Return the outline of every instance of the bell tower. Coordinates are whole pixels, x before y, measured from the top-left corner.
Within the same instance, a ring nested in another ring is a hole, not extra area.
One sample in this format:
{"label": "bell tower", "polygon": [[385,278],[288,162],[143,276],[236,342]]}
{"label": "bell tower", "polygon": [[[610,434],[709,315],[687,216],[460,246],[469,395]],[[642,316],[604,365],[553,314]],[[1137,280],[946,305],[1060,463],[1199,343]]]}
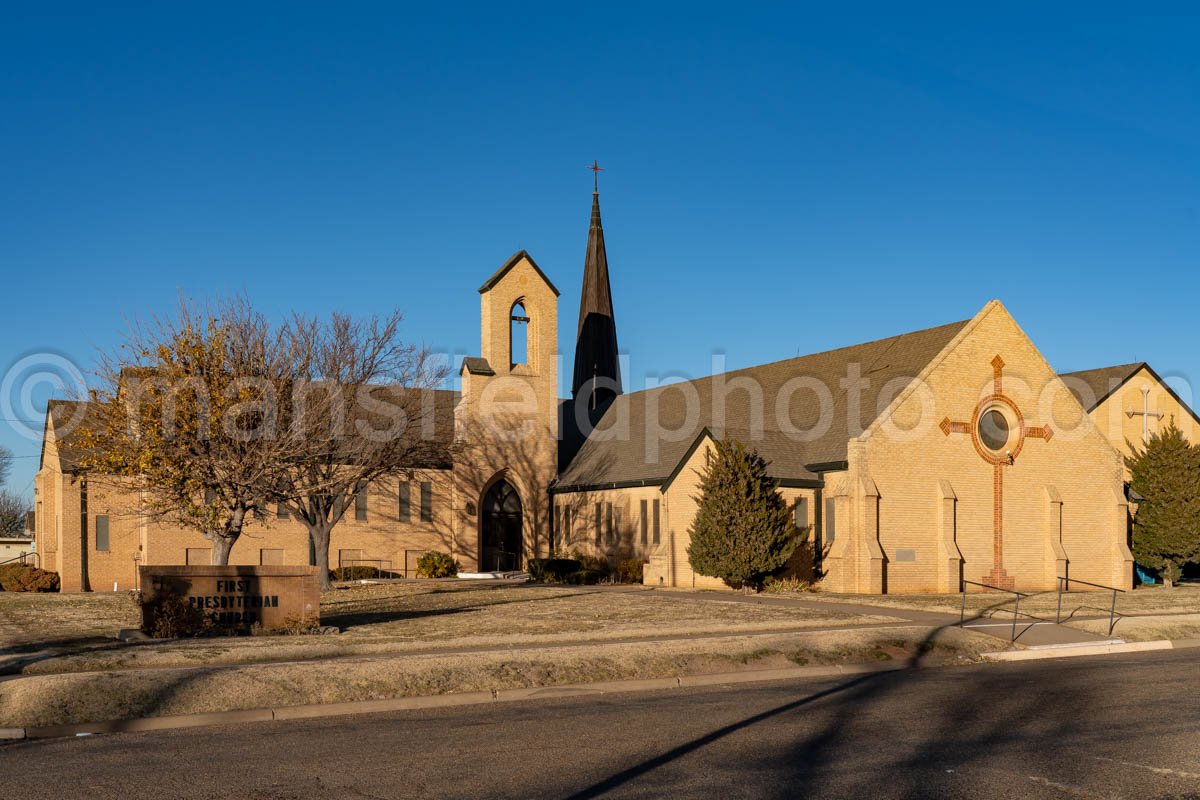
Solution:
{"label": "bell tower", "polygon": [[[525,250],[515,253],[479,288],[481,315],[481,356],[464,358],[461,369],[461,396],[455,411],[455,431],[460,447],[454,458],[458,516],[456,553],[469,565],[473,560],[479,569],[515,569],[528,558],[546,553],[549,546],[548,488],[556,475],[558,408],[557,300],[560,293]],[[500,497],[503,514],[493,513]]]}

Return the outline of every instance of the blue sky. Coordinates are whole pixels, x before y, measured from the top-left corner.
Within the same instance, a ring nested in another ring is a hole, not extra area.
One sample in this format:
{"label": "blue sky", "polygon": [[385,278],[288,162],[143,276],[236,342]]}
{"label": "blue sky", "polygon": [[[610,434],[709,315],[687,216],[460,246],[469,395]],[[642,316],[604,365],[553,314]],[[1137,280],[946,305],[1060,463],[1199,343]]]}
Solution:
{"label": "blue sky", "polygon": [[[1197,315],[1200,21],[1186,6],[1133,17],[1102,5],[1028,4],[999,7],[811,4],[667,7],[531,5],[278,4],[252,7],[211,4],[61,8],[53,17],[9,8],[0,37],[0,263],[8,308],[0,317],[0,370],[58,355],[89,368],[96,349],[112,347],[125,319],[169,310],[180,292],[200,297],[243,291],[266,311],[407,312],[406,336],[461,355],[478,351],[478,285],[514,251],[526,247],[561,289],[560,345],[572,349],[594,158],[604,167],[601,190],[621,349],[631,357],[627,385],[638,389],[648,376],[706,374],[717,351],[732,369],[970,317],[990,298],[1001,298],[1054,365],[1064,371],[1142,359],[1189,382],[1200,375]],[[0,440],[19,456],[12,484],[28,490],[39,446],[5,422]]]}

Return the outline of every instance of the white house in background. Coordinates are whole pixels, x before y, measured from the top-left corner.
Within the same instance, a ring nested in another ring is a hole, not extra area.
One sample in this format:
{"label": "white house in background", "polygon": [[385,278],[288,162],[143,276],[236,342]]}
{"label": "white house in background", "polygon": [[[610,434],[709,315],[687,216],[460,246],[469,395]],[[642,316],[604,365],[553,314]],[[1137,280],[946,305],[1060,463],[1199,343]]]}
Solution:
{"label": "white house in background", "polygon": [[33,552],[33,539],[22,536],[0,536],[0,563],[18,558],[23,555],[28,554]]}

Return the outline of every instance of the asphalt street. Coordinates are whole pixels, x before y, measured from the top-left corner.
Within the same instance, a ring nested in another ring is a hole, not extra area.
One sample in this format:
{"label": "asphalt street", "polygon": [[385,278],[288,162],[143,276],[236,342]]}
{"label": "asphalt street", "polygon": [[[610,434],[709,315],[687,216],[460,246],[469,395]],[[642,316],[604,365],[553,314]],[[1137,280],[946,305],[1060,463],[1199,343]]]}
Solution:
{"label": "asphalt street", "polygon": [[349,717],[15,743],[0,747],[0,797],[15,800],[79,798],[479,798],[705,797],[718,798],[1200,798],[1200,663],[1195,649],[1130,655],[911,670],[841,678],[645,693],[551,698],[528,702]]}

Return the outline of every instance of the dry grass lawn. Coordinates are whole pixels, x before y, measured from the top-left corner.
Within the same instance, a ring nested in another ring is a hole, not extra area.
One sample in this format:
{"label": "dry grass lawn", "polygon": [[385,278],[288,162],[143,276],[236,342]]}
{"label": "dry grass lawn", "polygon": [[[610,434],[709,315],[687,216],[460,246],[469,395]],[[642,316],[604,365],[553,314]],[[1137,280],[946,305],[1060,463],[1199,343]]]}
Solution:
{"label": "dry grass lawn", "polygon": [[643,589],[601,590],[595,588],[415,581],[337,589],[323,596],[323,624],[341,627],[341,635],[232,637],[120,644],[109,637],[119,628],[136,626],[136,611],[127,595],[0,595],[0,670],[19,676],[0,683],[0,726],[34,726],[216,711],[720,672],[794,665],[901,660],[920,652],[929,664],[975,660],[981,652],[1007,648],[1006,642],[971,631],[943,630],[927,643],[928,628],[898,625],[893,617],[734,602]]}
{"label": "dry grass lawn", "polygon": [[1005,648],[1006,642],[974,632],[951,629],[940,631],[935,641],[925,641],[929,629],[904,627],[881,630],[822,631],[662,642],[650,647],[634,644],[587,644],[557,649],[521,649],[471,654],[388,656],[222,667],[204,666],[189,670],[152,669],[103,673],[80,673],[24,677],[0,683],[0,726],[36,726],[206,712],[568,684],[636,678],[663,677],[833,663],[902,661],[922,652],[922,664],[959,663],[977,660],[980,653]]}
{"label": "dry grass lawn", "polygon": [[895,623],[895,619],[820,610],[707,601],[638,588],[616,591],[582,587],[411,581],[388,584],[356,585],[327,592],[322,599],[322,624],[342,628],[341,635],[228,637],[127,644],[110,639],[119,628],[137,626],[137,612],[127,595],[37,595],[0,593],[0,672],[28,674],[246,663],[450,650],[465,650],[630,639],[799,630],[814,627]]}
{"label": "dry grass lawn", "polygon": [[[1117,611],[1123,615],[1200,614],[1200,584],[1184,584],[1168,589],[1161,587],[1143,587],[1117,595]],[[863,595],[820,593],[811,597],[825,601],[871,605],[886,608],[899,608],[959,614],[961,606],[961,594]],[[1063,595],[1062,606],[1064,616],[1076,608],[1078,616],[1107,614],[1113,593],[1105,591],[1073,591]],[[967,594],[967,610],[987,615],[1011,615],[1013,604],[1011,595],[988,592]],[[1058,600],[1057,592],[1041,592],[1020,600],[1020,611],[1053,618]]]}
{"label": "dry grass lawn", "polygon": [[[1200,639],[1200,613],[1192,614],[1148,615],[1126,617],[1119,620],[1111,634],[1126,641],[1142,641]],[[1108,619],[1102,620],[1072,621],[1070,626],[1098,634],[1108,635]]]}

